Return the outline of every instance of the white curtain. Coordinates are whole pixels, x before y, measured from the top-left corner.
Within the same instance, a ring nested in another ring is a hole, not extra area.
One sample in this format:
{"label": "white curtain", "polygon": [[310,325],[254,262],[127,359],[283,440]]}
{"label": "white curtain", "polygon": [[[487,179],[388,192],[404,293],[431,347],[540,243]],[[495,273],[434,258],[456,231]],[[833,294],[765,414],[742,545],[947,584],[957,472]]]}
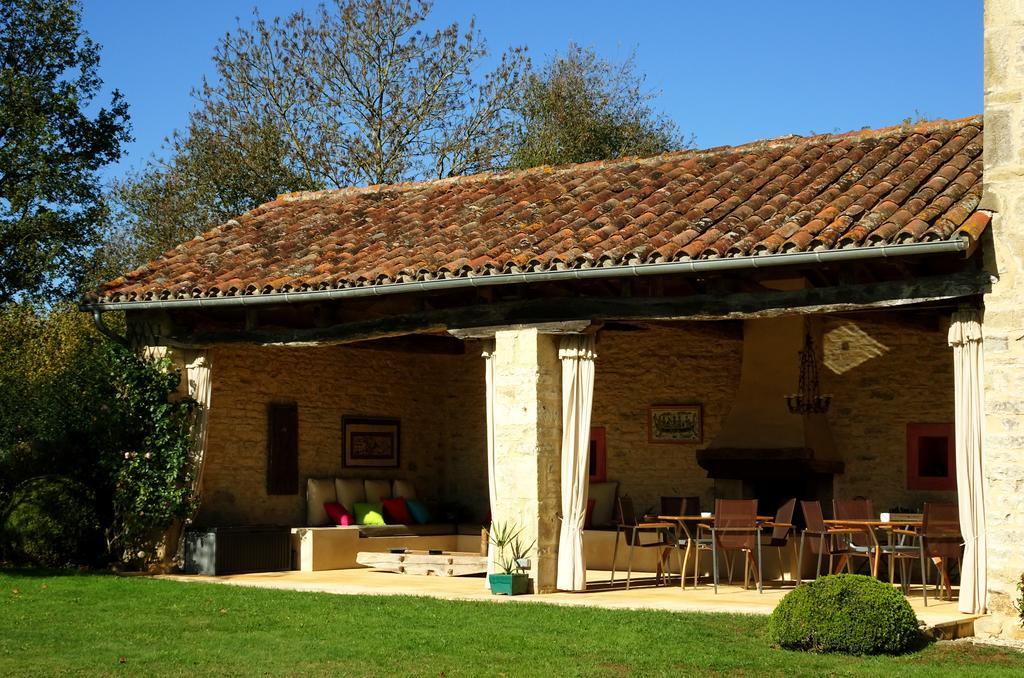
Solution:
{"label": "white curtain", "polygon": [[[495,429],[494,412],[495,388],[494,369],[495,341],[491,339],[484,342],[482,353],[485,363],[486,417],[487,459],[488,486],[489,492],[489,503],[492,521],[497,504],[497,487]],[[488,538],[487,551],[487,574],[489,575],[495,571],[494,564],[494,547]],[[484,578],[485,587],[489,586],[488,578]],[[491,525],[488,529],[490,534]]]}
{"label": "white curtain", "polygon": [[[190,513],[183,522],[177,522],[165,536],[166,545],[174,548],[173,558],[180,567],[184,563],[185,529],[194,519],[200,507],[203,476],[206,464],[206,454],[209,411],[212,400],[212,374],[210,358],[204,349],[181,356],[187,358],[184,365],[184,377],[187,395],[196,401],[190,432],[190,460],[193,473],[191,486],[193,502]],[[149,357],[163,357],[169,353],[158,346],[156,350],[146,350]],[[164,558],[171,557],[169,552]]]}
{"label": "white curtain", "polygon": [[192,484],[194,507],[198,508],[206,459],[206,448],[209,410],[212,398],[212,378],[211,361],[206,351],[198,351],[186,365],[186,377],[188,384],[188,393],[197,403],[191,431],[192,443],[192,466],[194,473]]}
{"label": "white curtain", "polygon": [[954,354],[955,398],[955,429],[957,485],[961,531],[965,542],[959,601],[959,611],[969,614],[977,614],[986,612],[987,582],[987,543],[985,515],[985,495],[983,471],[984,412],[983,407],[983,337],[979,311],[972,309],[962,309],[953,314],[948,339]]}
{"label": "white curtain", "polygon": [[586,572],[583,548],[583,531],[586,509],[588,486],[589,437],[594,383],[595,336],[591,335],[568,335],[561,340],[559,355],[562,367],[562,375],[561,518],[556,587],[561,590],[580,591],[586,590]]}

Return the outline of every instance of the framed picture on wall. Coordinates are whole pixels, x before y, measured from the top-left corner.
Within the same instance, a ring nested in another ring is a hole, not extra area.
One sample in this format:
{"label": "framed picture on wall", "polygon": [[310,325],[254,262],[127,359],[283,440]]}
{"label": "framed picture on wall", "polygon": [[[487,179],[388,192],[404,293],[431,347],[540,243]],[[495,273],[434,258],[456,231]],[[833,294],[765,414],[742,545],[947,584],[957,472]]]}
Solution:
{"label": "framed picture on wall", "polygon": [[400,434],[400,420],[396,418],[379,418],[346,416],[342,420],[342,464],[347,467],[357,467],[386,468],[399,466]]}
{"label": "framed picture on wall", "polygon": [[649,408],[648,417],[648,442],[653,443],[670,443],[674,444],[701,443],[703,438],[702,423],[702,405],[654,405]]}

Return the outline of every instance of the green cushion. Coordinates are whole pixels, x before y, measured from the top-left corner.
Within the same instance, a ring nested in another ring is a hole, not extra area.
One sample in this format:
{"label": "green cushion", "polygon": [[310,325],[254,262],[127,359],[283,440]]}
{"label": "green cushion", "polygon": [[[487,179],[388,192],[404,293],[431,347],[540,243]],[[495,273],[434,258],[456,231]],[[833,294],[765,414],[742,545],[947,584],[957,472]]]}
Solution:
{"label": "green cushion", "polygon": [[353,509],[357,525],[386,525],[383,515],[383,508],[381,503],[362,503],[356,502]]}

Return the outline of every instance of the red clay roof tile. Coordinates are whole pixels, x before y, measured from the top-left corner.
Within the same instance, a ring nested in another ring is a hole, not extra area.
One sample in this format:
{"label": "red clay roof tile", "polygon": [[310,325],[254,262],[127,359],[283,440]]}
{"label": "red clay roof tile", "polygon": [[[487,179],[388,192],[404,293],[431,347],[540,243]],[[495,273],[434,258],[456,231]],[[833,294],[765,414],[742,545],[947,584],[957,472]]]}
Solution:
{"label": "red clay roof tile", "polygon": [[974,218],[981,196],[981,116],[963,119],[807,138],[794,136],[731,147],[500,174],[485,174],[430,182],[284,195],[177,247],[142,268],[104,284],[90,300],[102,303],[323,289],[558,268],[632,265],[689,259],[748,256],[936,240],[954,237],[961,227],[975,238],[988,220]]}

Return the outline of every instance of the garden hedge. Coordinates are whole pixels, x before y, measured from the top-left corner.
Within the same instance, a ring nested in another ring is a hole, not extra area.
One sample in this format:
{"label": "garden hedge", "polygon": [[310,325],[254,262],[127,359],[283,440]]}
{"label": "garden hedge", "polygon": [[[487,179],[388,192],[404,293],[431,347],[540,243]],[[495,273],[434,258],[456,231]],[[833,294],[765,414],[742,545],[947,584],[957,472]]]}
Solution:
{"label": "garden hedge", "polygon": [[772,643],[788,649],[822,652],[836,652],[861,655],[876,654],[900,654],[912,648],[921,637],[918,621],[910,605],[901,593],[891,585],[868,576],[841,574],[824,577],[798,587],[785,596],[769,618],[768,631]]}
{"label": "garden hedge", "polygon": [[89,562],[95,559],[102,550],[102,532],[94,507],[94,497],[85,485],[69,478],[57,476],[48,476],[31,479],[16,489],[5,515],[1,516],[0,531],[7,546],[8,556],[17,562],[36,565],[55,567]]}

